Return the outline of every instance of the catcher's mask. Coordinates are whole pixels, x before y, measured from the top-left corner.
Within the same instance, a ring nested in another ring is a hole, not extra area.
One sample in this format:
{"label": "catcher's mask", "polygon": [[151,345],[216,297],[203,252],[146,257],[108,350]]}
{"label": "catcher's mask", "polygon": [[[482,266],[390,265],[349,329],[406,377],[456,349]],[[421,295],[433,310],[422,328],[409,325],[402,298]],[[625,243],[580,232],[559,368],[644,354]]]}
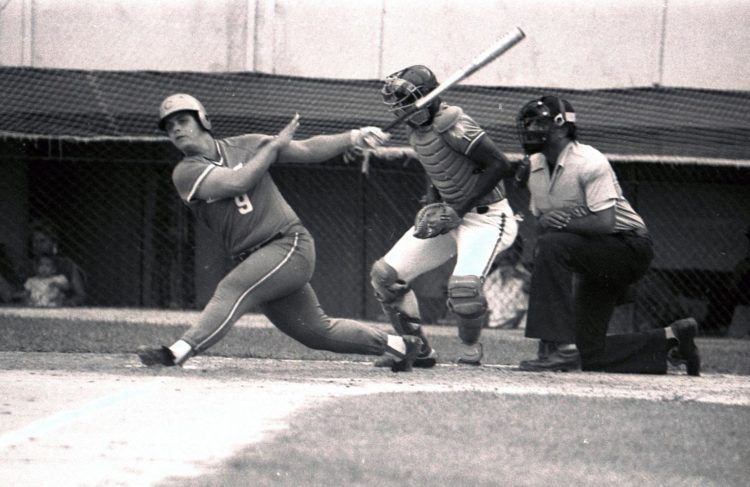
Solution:
{"label": "catcher's mask", "polygon": [[556,96],[545,96],[529,102],[523,106],[518,115],[516,122],[519,139],[526,153],[531,154],[542,152],[547,145],[551,131],[557,127],[562,127],[567,125],[569,138],[575,139],[576,134],[575,119],[575,111],[569,102]]}
{"label": "catcher's mask", "polygon": [[188,111],[192,112],[196,115],[199,122],[204,129],[211,132],[211,123],[209,120],[205,109],[201,102],[191,95],[179,93],[180,94],[174,94],[164,99],[160,105],[159,112],[159,121],[158,125],[161,130],[165,130],[165,122],[167,118],[175,113],[182,111]]}
{"label": "catcher's mask", "polygon": [[381,93],[384,102],[396,117],[400,117],[408,112],[412,114],[405,120],[410,124],[418,126],[430,123],[439,105],[439,99],[437,98],[427,105],[418,110],[414,110],[414,105],[416,101],[435,89],[438,85],[437,79],[430,69],[421,65],[414,65],[401,70],[386,77]]}

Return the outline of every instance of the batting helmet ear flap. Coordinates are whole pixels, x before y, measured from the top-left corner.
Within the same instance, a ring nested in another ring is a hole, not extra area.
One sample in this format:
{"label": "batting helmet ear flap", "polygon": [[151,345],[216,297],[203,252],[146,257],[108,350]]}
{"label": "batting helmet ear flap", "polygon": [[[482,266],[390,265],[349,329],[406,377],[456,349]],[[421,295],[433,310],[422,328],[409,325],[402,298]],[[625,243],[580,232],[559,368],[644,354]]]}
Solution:
{"label": "batting helmet ear flap", "polygon": [[558,112],[551,117],[554,124],[559,127],[567,123],[575,123],[575,113],[570,103],[555,95],[548,95],[540,98],[539,101],[549,109],[551,115],[554,111]]}
{"label": "batting helmet ear flap", "polygon": [[540,99],[550,110],[556,110],[557,112],[552,119],[556,126],[561,126],[567,123],[575,123],[576,120],[575,115],[575,111],[570,103],[558,96],[551,95],[549,96],[545,96]]}
{"label": "batting helmet ear flap", "polygon": [[559,112],[554,118],[553,120],[557,126],[562,126],[565,122],[566,124],[565,111],[562,100],[558,97],[555,97],[558,103],[558,108]]}

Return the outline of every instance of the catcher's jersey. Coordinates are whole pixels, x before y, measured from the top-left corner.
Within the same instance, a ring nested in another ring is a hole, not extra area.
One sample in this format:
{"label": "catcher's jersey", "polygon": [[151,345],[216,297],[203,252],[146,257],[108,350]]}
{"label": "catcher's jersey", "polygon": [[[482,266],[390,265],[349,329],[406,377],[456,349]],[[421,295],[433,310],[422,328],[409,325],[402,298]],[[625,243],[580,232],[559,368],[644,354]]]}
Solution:
{"label": "catcher's jersey", "polygon": [[569,143],[559,155],[552,175],[543,153],[533,154],[530,158],[530,172],[528,186],[531,194],[530,208],[535,217],[555,209],[570,209],[582,206],[593,212],[600,211],[615,206],[615,232],[645,229],[646,225],[624,196],[615,173],[606,157],[593,147],[573,141]]}
{"label": "catcher's jersey", "polygon": [[232,198],[205,201],[196,198],[197,191],[201,183],[210,172],[220,166],[237,170],[255,155],[259,148],[270,140],[270,136],[255,134],[215,140],[221,157],[220,161],[213,161],[201,156],[185,157],[174,169],[172,175],[173,182],[182,200],[187,203],[199,219],[205,223],[211,230],[221,235],[226,249],[232,256],[265,242],[294,225],[300,223],[299,218],[283,197],[267,171],[256,185],[243,195]]}
{"label": "catcher's jersey", "polygon": [[[487,136],[484,130],[460,108],[442,103],[431,125],[423,127],[407,127],[409,141],[425,171],[444,202],[451,204],[461,204],[470,196],[479,179],[484,176],[478,170],[477,164],[467,156],[480,138]],[[493,202],[504,198],[504,188],[502,180],[486,198],[487,202]]]}

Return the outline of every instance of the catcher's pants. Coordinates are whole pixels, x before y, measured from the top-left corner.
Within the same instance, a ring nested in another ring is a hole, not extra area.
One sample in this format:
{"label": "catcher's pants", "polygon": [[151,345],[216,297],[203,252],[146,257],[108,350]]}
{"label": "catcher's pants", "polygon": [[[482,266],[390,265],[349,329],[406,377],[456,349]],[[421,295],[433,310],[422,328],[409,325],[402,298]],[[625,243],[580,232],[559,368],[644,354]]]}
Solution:
{"label": "catcher's pants", "polygon": [[464,215],[460,226],[445,234],[427,239],[419,239],[412,236],[414,228],[410,228],[396,243],[382,259],[397,271],[399,278],[409,283],[418,276],[443,264],[454,256],[458,259],[451,275],[485,277],[496,255],[510,247],[516,238],[518,231],[518,224],[506,198],[485,207],[488,211],[480,213],[475,209]]}
{"label": "catcher's pants", "polygon": [[377,329],[352,320],[329,318],[321,308],[316,295],[309,282],[314,270],[315,254],[313,237],[302,227],[297,227],[292,231],[255,251],[236,266],[218,285],[214,294],[200,316],[198,322],[185,333],[182,339],[191,345],[196,354],[203,352],[220,340],[243,314],[259,307],[272,323],[281,331],[310,348],[343,353],[381,355],[386,351],[387,334]]}
{"label": "catcher's pants", "polygon": [[[586,236],[565,232],[549,232],[539,236],[535,249],[526,330],[527,337],[566,343],[575,342],[581,355],[582,369],[615,372],[644,373],[666,373],[667,343],[664,330],[658,329],[633,334],[607,335],[607,329],[618,299],[629,285],[639,280],[647,271],[654,254],[651,238],[627,234]],[[572,273],[578,276],[575,289],[571,291]]]}

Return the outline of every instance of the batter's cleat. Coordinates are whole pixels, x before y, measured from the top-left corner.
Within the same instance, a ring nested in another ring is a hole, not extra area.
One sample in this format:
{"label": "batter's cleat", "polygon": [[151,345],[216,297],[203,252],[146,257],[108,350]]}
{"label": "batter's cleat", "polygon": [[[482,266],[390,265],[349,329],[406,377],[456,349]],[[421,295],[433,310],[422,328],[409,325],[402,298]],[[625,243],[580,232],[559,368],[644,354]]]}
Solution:
{"label": "batter's cleat", "polygon": [[406,345],[406,352],[403,358],[394,362],[391,366],[392,372],[408,372],[412,371],[414,363],[422,348],[422,342],[420,338],[415,336],[405,335],[403,338]]}
{"label": "batter's cleat", "polygon": [[482,344],[478,342],[474,344],[462,344],[462,350],[460,355],[457,361],[458,364],[477,366],[481,365],[481,360],[483,357],[483,348]]}
{"label": "batter's cleat", "polygon": [[391,357],[383,357],[376,359],[374,362],[374,367],[385,368],[389,368],[393,367],[393,366],[396,361],[397,360]]}
{"label": "batter's cleat", "polygon": [[415,360],[413,366],[417,368],[431,368],[435,366],[437,362],[438,355],[436,351],[428,346],[427,347],[423,347],[419,354]]}
{"label": "batter's cleat", "polygon": [[698,328],[698,324],[694,318],[687,318],[676,321],[670,325],[672,331],[678,342],[675,353],[673,348],[668,354],[668,360],[674,365],[680,363],[685,363],[688,375],[695,376],[700,376],[701,361],[699,353],[694,341]]}
{"label": "batter's cleat", "polygon": [[520,362],[519,369],[523,371],[542,372],[546,371],[561,372],[576,370],[581,368],[579,351],[575,349],[569,350],[564,350],[558,349],[553,352],[543,359],[525,360]]}
{"label": "batter's cleat", "polygon": [[137,353],[140,360],[144,365],[149,366],[161,365],[164,366],[176,366],[175,357],[169,348],[165,346],[158,348],[154,348],[142,346],[138,348]]}

